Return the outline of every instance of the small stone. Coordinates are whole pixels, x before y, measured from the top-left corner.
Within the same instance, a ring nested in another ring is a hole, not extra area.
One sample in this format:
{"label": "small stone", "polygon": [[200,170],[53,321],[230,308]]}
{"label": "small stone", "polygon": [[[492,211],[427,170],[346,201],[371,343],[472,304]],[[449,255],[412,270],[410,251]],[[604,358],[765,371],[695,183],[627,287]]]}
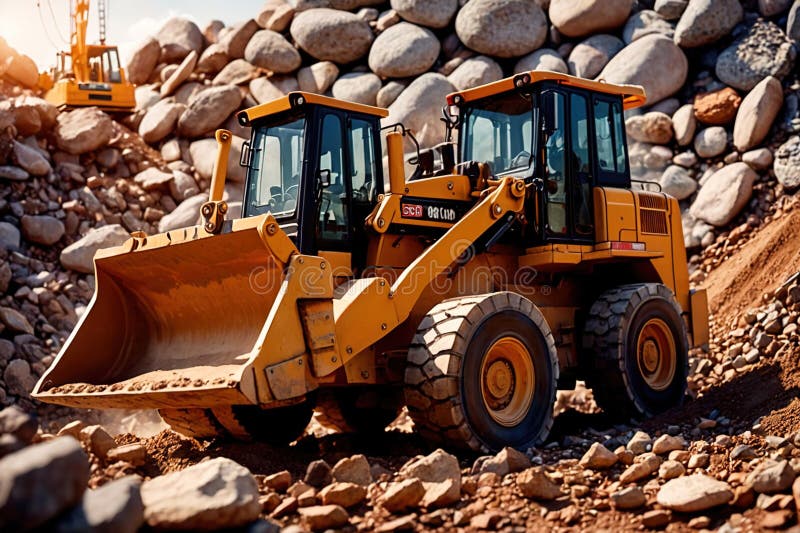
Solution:
{"label": "small stone", "polygon": [[695,474],[690,476],[683,476],[671,480],[662,486],[657,495],[657,500],[660,505],[675,511],[691,513],[704,510],[727,503],[733,498],[733,492],[728,484],[702,474]]}
{"label": "small stone", "polygon": [[670,511],[661,509],[648,511],[643,514],[641,522],[644,527],[652,529],[660,529],[666,527],[671,521],[672,516]]}
{"label": "small stone", "polygon": [[83,421],[79,420],[75,420],[66,424],[58,431],[57,436],[71,436],[77,440],[80,440],[79,432],[87,426]]}
{"label": "small stone", "polygon": [[705,529],[710,525],[711,521],[709,517],[705,516],[701,516],[699,517],[695,517],[689,520],[688,524],[687,524],[689,528],[694,529]]}
{"label": "small stone", "polygon": [[12,394],[25,398],[29,397],[31,392],[36,384],[36,378],[32,375],[30,365],[26,360],[20,359],[14,359],[7,365],[3,375],[7,391]]}
{"label": "small stone", "polygon": [[[263,481],[265,486],[277,492],[285,492],[291,484],[292,477],[289,471],[284,470],[280,472],[266,476]],[[338,481],[344,481],[343,479]]]}
{"label": "small stone", "polygon": [[735,90],[729,87],[706,93],[696,96],[693,105],[695,117],[701,122],[708,125],[723,126],[731,122],[734,118],[742,102],[741,98]]}
{"label": "small stone", "polygon": [[707,453],[699,453],[691,456],[688,462],[687,467],[691,469],[698,468],[704,468],[709,465],[710,457]]}
{"label": "small stone", "polygon": [[134,466],[140,466],[144,465],[147,459],[147,452],[145,446],[140,443],[132,443],[113,448],[108,451],[107,456],[108,461],[111,463],[118,461],[123,461],[131,464]]}
{"label": "small stone", "polygon": [[305,524],[313,531],[318,531],[341,527],[348,523],[349,517],[346,510],[340,506],[336,505],[323,505],[319,506],[313,506],[299,509],[298,511],[302,517]]}
{"label": "small stone", "polygon": [[736,445],[730,453],[730,458],[733,460],[737,460],[748,461],[757,457],[755,450],[750,446],[744,444]]}
{"label": "small stone", "polygon": [[389,484],[384,494],[378,499],[378,503],[389,512],[396,513],[418,505],[425,493],[425,488],[420,480],[415,478],[411,478],[398,482]]}
{"label": "small stone", "polygon": [[756,492],[770,494],[781,492],[789,488],[792,484],[795,478],[795,473],[787,460],[779,461],[766,461],[747,476],[747,483],[751,485]]}
{"label": "small stone", "polygon": [[715,126],[702,130],[695,136],[694,145],[695,151],[700,158],[712,158],[718,156],[724,152],[727,146],[727,132],[723,127]]}
{"label": "small stone", "polygon": [[524,497],[539,500],[552,500],[561,495],[560,487],[549,478],[542,467],[532,467],[518,474],[516,478],[517,486]]}
{"label": "small stone", "polygon": [[304,482],[313,487],[320,488],[330,484],[333,480],[331,468],[326,461],[320,459],[312,462],[308,465]]}
{"label": "small stone", "polygon": [[632,487],[628,487],[611,494],[610,498],[613,506],[618,509],[627,510],[642,507],[646,502],[646,498],[642,489],[636,485]]}
{"label": "small stone", "polygon": [[494,530],[502,519],[504,518],[504,514],[498,511],[491,511],[479,514],[471,518],[470,523],[471,527],[482,530]]}
{"label": "small stone", "polygon": [[18,311],[9,307],[0,307],[0,322],[12,331],[30,334],[35,333],[33,328],[25,316]]}
{"label": "small stone", "polygon": [[324,505],[338,505],[342,507],[347,508],[354,506],[364,501],[367,495],[367,491],[365,487],[358,484],[347,482],[336,482],[327,486],[319,493],[319,497]]}
{"label": "small stone", "polygon": [[5,434],[11,434],[26,443],[31,443],[38,430],[38,423],[36,417],[27,413],[17,406],[13,405],[0,411],[0,435]]}
{"label": "small stone", "polygon": [[629,441],[625,447],[636,455],[640,455],[651,450],[652,446],[652,438],[646,433],[638,430]]}
{"label": "small stone", "polygon": [[339,460],[332,469],[332,478],[338,482],[349,482],[364,486],[368,486],[372,481],[369,463],[365,455],[360,454]]}
{"label": "small stone", "polygon": [[482,462],[477,472],[478,474],[492,472],[502,477],[510,473],[518,472],[530,467],[531,463],[527,456],[515,449],[509,447],[505,447],[496,455]]}
{"label": "small stone", "polygon": [[658,474],[660,479],[665,480],[669,480],[680,476],[684,474],[685,470],[684,466],[680,462],[672,460],[667,460],[660,465]]}
{"label": "small stone", "polygon": [[629,137],[637,141],[655,144],[667,144],[672,140],[673,136],[672,122],[669,116],[663,113],[657,112],[650,112],[643,115],[635,116],[626,120],[626,130]]}
{"label": "small stone", "polygon": [[105,460],[109,451],[117,445],[114,439],[101,425],[90,425],[80,431],[80,440],[87,444],[90,450],[101,459]]}
{"label": "small stone", "polygon": [[630,466],[620,475],[619,479],[620,483],[625,484],[643,479],[649,476],[653,473],[657,471],[660,465],[661,461],[660,457],[649,451],[636,459],[640,462],[636,462]]}
{"label": "small stone", "polygon": [[595,442],[583,456],[580,461],[580,465],[585,468],[596,469],[605,469],[609,468],[618,462],[618,456],[601,444],[602,443]]}
{"label": "small stone", "polygon": [[657,454],[660,455],[676,450],[681,450],[686,447],[686,443],[682,437],[677,437],[665,434],[659,437],[654,441],[652,451]]}

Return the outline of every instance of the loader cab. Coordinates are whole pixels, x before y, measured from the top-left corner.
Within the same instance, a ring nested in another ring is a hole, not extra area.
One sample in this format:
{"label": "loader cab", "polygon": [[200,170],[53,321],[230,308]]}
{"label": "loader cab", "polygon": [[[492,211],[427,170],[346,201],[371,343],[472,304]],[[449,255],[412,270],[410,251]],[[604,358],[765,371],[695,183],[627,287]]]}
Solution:
{"label": "loader cab", "polygon": [[481,92],[465,91],[449,96],[449,103],[458,106],[458,125],[462,162],[475,161],[487,164],[492,175],[521,177],[533,185],[536,202],[530,202],[529,220],[533,221],[533,233],[527,236],[530,245],[549,243],[591,243],[595,241],[593,190],[595,186],[630,188],[623,114],[623,95],[599,91],[603,84],[551,73],[536,71],[481,88]]}
{"label": "loader cab", "polygon": [[351,254],[351,263],[354,268],[363,266],[366,258],[367,237],[363,222],[383,192],[383,178],[380,154],[380,119],[387,114],[383,109],[340,101],[313,94],[294,92],[283,98],[243,112],[239,115],[241,123],[252,126],[252,135],[243,152],[243,161],[248,167],[246,190],[244,195],[243,216],[248,217],[270,212],[304,254],[317,254],[324,251]]}

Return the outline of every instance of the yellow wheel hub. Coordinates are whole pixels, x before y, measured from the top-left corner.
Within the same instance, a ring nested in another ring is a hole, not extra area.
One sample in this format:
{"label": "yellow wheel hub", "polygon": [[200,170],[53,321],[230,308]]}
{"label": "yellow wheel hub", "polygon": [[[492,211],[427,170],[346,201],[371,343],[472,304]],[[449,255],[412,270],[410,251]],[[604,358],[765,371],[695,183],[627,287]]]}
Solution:
{"label": "yellow wheel hub", "polygon": [[637,361],[639,372],[649,387],[658,391],[664,390],[672,383],[677,367],[677,355],[675,343],[671,330],[663,320],[654,318],[646,322],[640,331],[637,341]]}
{"label": "yellow wheel hub", "polygon": [[523,343],[517,338],[508,336],[496,340],[486,353],[481,365],[481,393],[484,404],[492,419],[503,426],[512,427],[520,423],[528,413],[532,403],[535,389],[535,374],[531,355]]}

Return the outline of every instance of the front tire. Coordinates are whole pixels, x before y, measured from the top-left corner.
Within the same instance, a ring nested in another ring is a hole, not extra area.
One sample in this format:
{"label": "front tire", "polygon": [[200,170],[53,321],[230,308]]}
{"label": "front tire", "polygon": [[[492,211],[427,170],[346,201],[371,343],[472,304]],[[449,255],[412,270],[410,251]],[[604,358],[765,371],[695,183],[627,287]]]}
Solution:
{"label": "front tire", "polygon": [[622,418],[633,416],[652,416],[682,403],[687,385],[689,344],[681,310],[670,289],[661,284],[649,283],[621,286],[603,293],[591,308],[583,333],[583,347],[592,360],[593,370],[589,379],[597,403],[608,414]]}
{"label": "front tire", "polygon": [[558,367],[555,345],[549,328],[542,314],[529,300],[514,293],[500,292],[477,296],[447,300],[434,307],[421,323],[408,354],[404,394],[409,413],[422,437],[435,444],[487,453],[510,446],[524,451],[543,442],[552,427]]}

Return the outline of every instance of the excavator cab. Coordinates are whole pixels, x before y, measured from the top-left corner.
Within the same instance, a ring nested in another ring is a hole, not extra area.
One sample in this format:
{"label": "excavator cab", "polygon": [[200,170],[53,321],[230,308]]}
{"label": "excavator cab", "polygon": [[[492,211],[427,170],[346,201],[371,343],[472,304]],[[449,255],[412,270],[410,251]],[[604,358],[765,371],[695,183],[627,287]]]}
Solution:
{"label": "excavator cab", "polygon": [[[248,167],[243,212],[245,218],[270,212],[302,253],[315,254],[322,252],[337,257],[337,264],[363,269],[367,239],[363,221],[373,209],[379,195],[384,192],[381,160],[380,119],[387,115],[385,110],[369,106],[348,103],[312,94],[293,93],[275,103],[271,102],[240,113],[239,121],[252,127],[252,135],[243,152],[242,163]],[[282,111],[274,112],[275,105],[287,107]]]}

